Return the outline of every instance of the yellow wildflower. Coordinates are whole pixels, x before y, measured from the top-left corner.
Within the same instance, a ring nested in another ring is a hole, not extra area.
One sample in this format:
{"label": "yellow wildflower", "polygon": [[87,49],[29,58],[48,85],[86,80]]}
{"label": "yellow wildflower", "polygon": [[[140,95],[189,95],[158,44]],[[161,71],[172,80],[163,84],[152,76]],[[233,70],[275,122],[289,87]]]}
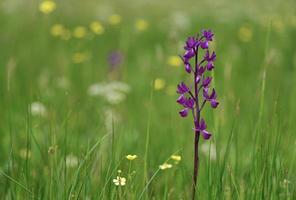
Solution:
{"label": "yellow wildflower", "polygon": [[243,42],[247,42],[251,41],[253,35],[253,31],[251,27],[247,25],[242,26],[239,30],[238,33],[238,35],[239,39]]}
{"label": "yellow wildflower", "polygon": [[127,155],[126,158],[131,161],[136,159],[137,157],[137,155]]}
{"label": "yellow wildflower", "polygon": [[148,27],[149,25],[147,21],[143,19],[138,19],[137,21],[136,19],[135,26],[136,30],[141,31],[145,31]]}
{"label": "yellow wildflower", "polygon": [[158,167],[162,170],[163,170],[167,169],[172,168],[172,164],[165,163],[161,165]]}
{"label": "yellow wildflower", "polygon": [[100,35],[98,34],[103,34],[105,30],[103,26],[100,22],[96,21],[95,21],[90,24],[90,28],[94,33]]}
{"label": "yellow wildflower", "polygon": [[154,84],[154,89],[157,90],[162,90],[165,86],[165,80],[160,78],[156,78],[158,79],[155,79]]}
{"label": "yellow wildflower", "polygon": [[51,35],[56,36],[54,37],[61,36],[63,34],[64,30],[64,26],[61,24],[56,24],[52,26],[50,31],[51,33]]}
{"label": "yellow wildflower", "polygon": [[172,159],[175,161],[179,162],[180,160],[181,162],[181,156],[179,155],[172,155],[171,158]]}
{"label": "yellow wildflower", "polygon": [[117,14],[114,14],[110,16],[108,20],[111,25],[116,25],[120,23],[122,19],[122,17],[121,16]]}
{"label": "yellow wildflower", "polygon": [[81,26],[77,26],[74,30],[73,33],[74,37],[78,38],[82,38],[86,36],[87,31],[85,27]]}
{"label": "yellow wildflower", "polygon": [[167,64],[168,62],[168,65],[175,67],[177,67],[181,65],[182,63],[182,61],[180,57],[178,56],[170,56],[168,59]]}
{"label": "yellow wildflower", "polygon": [[56,6],[56,3],[54,1],[50,0],[45,0],[41,2],[39,6],[39,11],[45,14],[48,14],[55,10]]}
{"label": "yellow wildflower", "polygon": [[117,186],[124,186],[126,183],[126,178],[118,176],[117,175],[116,179],[113,179],[113,183]]}
{"label": "yellow wildflower", "polygon": [[82,63],[87,60],[88,56],[87,53],[77,52],[73,55],[72,59],[73,63],[77,64]]}

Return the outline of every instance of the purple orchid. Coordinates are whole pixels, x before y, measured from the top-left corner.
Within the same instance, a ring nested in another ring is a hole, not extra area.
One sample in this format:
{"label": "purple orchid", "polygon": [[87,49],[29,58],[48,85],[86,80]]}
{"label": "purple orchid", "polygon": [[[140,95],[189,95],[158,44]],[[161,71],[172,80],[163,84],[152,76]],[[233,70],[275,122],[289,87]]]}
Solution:
{"label": "purple orchid", "polygon": [[177,92],[177,93],[181,94],[185,94],[185,93],[189,92],[189,89],[184,82],[182,82],[178,85]]}
{"label": "purple orchid", "polygon": [[217,96],[215,89],[213,89],[211,95],[208,94],[208,88],[204,88],[203,91],[203,96],[205,101],[209,101],[211,104],[212,108],[216,108],[218,106],[219,102],[216,100]]}
{"label": "purple orchid", "polygon": [[208,77],[203,79],[203,83],[202,84],[204,88],[207,88],[211,82],[212,78],[213,77]]}
{"label": "purple orchid", "polygon": [[113,51],[109,54],[107,59],[109,64],[110,68],[111,71],[116,69],[122,64],[123,60],[123,55],[120,51],[116,50],[118,51]]}
{"label": "purple orchid", "polygon": [[216,58],[216,55],[214,51],[210,56],[210,53],[208,49],[205,54],[204,59],[209,62],[214,62]]}
{"label": "purple orchid", "polygon": [[204,120],[205,119],[201,119],[200,124],[195,125],[197,126],[197,128],[193,130],[198,131],[202,133],[203,138],[207,140],[208,139],[211,137],[211,133],[210,133],[207,131],[206,130],[207,126]]}
{"label": "purple orchid", "polygon": [[199,43],[199,41],[194,38],[196,37],[189,37],[186,42],[186,46],[185,44],[184,49],[188,51],[193,49],[197,47]]}
{"label": "purple orchid", "polygon": [[212,41],[212,39],[214,35],[212,31],[210,30],[203,30],[203,35],[206,39],[208,41]]}
{"label": "purple orchid", "polygon": [[[203,30],[201,36],[191,37],[188,38],[184,47],[185,52],[181,58],[182,58],[185,67],[185,71],[189,74],[192,74],[193,82],[193,87],[189,87],[183,82],[179,83],[177,87],[177,93],[181,95],[178,97],[177,102],[179,104],[183,107],[179,113],[181,117],[187,117],[191,111],[192,112],[194,124],[195,138],[194,151],[194,162],[193,185],[193,194],[192,199],[195,200],[195,195],[197,179],[198,169],[198,146],[200,134],[206,140],[210,139],[212,134],[206,130],[207,126],[205,120],[201,116],[201,112],[208,101],[212,108],[217,108],[219,104],[217,100],[217,95],[215,89],[210,87],[212,82],[212,78],[209,73],[207,76],[206,74],[214,69],[214,63],[216,59],[216,53],[209,50],[209,44],[213,39],[214,33],[210,30]],[[199,62],[199,54],[203,54],[201,58],[203,58]]]}

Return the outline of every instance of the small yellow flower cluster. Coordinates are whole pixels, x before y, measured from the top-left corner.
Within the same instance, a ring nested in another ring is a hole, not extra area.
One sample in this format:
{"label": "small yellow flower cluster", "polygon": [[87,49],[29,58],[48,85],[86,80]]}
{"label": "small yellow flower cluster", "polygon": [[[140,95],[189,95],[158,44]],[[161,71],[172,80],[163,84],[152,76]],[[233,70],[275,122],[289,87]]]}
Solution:
{"label": "small yellow flower cluster", "polygon": [[[61,24],[56,24],[51,27],[50,31],[51,35],[55,37],[59,37],[64,40],[68,40],[72,37],[80,39],[84,38],[90,34],[91,32],[97,35],[101,35],[105,32],[105,28],[103,24],[100,21],[96,20],[89,23],[89,30],[87,27],[83,26],[78,26],[74,27],[73,31],[71,31],[66,28]],[[39,6],[39,10],[44,13],[48,14],[53,11],[56,7],[56,3],[52,0],[44,0]],[[148,28],[149,24],[146,20],[142,19],[137,19],[135,22],[135,29],[140,32],[144,31]],[[117,14],[112,14],[108,19],[109,24],[114,26],[120,24],[122,20],[121,16]]]}
{"label": "small yellow flower cluster", "polygon": [[146,20],[142,19],[137,19],[135,22],[135,26],[136,30],[140,32],[144,31],[148,28],[149,24]]}
{"label": "small yellow flower cluster", "polygon": [[127,159],[131,161],[136,159],[137,157],[137,155],[127,155],[126,158]]}
{"label": "small yellow flower cluster", "polygon": [[239,39],[243,42],[247,42],[251,41],[251,40],[253,36],[253,32],[252,28],[248,25],[245,25],[241,27],[240,28],[238,32],[238,35]]}
{"label": "small yellow flower cluster", "polygon": [[114,15],[111,15],[108,19],[109,24],[113,25],[117,25],[118,24],[122,21],[122,17],[121,16],[117,14],[112,14]]}
{"label": "small yellow flower cluster", "polygon": [[39,6],[39,11],[45,14],[49,14],[55,10],[56,8],[56,3],[54,1],[50,0],[45,0],[41,2]]}
{"label": "small yellow flower cluster", "polygon": [[56,24],[52,26],[50,30],[51,35],[55,37],[59,37],[64,40],[69,40],[71,37],[71,31],[63,26],[62,24]]}
{"label": "small yellow flower cluster", "polygon": [[92,23],[91,21],[89,28],[90,26],[90,30],[92,30],[95,34],[99,35],[103,34],[105,30],[103,25],[98,21],[93,21]]}
{"label": "small yellow flower cluster", "polygon": [[158,167],[162,170],[163,170],[172,168],[172,164],[164,163]]}
{"label": "small yellow flower cluster", "polygon": [[[158,169],[164,170],[169,169],[173,167],[173,165],[166,162],[164,163],[158,167],[160,168]],[[181,160],[181,156],[179,155],[172,155],[170,158],[175,161],[175,164],[178,164]]]}
{"label": "small yellow flower cluster", "polygon": [[180,57],[178,56],[170,56],[167,61],[168,65],[173,67],[177,67],[181,65],[182,63],[182,61]]}
{"label": "small yellow flower cluster", "polygon": [[166,84],[165,80],[161,78],[156,78],[154,82],[154,89],[156,90],[160,90],[164,89],[164,88]]}
{"label": "small yellow flower cluster", "polygon": [[177,163],[181,161],[181,156],[179,155],[172,155],[171,158],[173,160]]}
{"label": "small yellow flower cluster", "polygon": [[[68,29],[63,26],[65,25],[60,24],[56,24],[52,26],[50,30],[51,35],[55,37],[59,37],[64,40],[69,40],[71,37],[72,36],[79,39],[84,38],[87,36],[88,32],[87,28],[84,26],[78,26],[74,27],[72,34],[71,31]],[[99,35],[103,34],[105,31],[105,29],[103,25],[98,21],[94,21],[90,23],[89,28],[94,34]]]}

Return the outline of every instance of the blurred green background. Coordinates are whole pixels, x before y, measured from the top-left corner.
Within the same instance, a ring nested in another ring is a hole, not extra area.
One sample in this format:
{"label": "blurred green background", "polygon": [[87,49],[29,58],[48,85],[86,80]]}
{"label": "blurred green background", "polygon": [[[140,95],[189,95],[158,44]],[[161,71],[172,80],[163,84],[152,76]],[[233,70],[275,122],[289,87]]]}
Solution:
{"label": "blurred green background", "polygon": [[[199,178],[198,195],[203,199],[296,199],[295,185],[296,107],[295,103],[296,93],[296,1],[278,1],[235,1],[231,0],[213,1],[153,1],[103,1],[1,0],[0,5],[0,84],[0,159],[0,199],[7,199],[119,199],[189,199],[193,161],[193,141],[192,122],[191,118],[181,119],[178,114],[180,108],[176,103],[176,86],[180,81],[189,80],[178,56],[182,54],[185,39],[205,29],[211,29],[216,35],[211,47],[218,54],[215,69],[215,86],[220,104],[217,110],[207,108],[203,114],[208,122],[208,130],[214,133],[211,141],[201,141],[201,169]],[[113,180],[118,175],[127,178],[125,187],[115,186]],[[164,163],[170,163],[172,167],[161,171],[158,166]],[[124,157],[129,154],[138,156],[135,160],[129,160]],[[173,154],[181,156],[181,160],[168,159]]]}

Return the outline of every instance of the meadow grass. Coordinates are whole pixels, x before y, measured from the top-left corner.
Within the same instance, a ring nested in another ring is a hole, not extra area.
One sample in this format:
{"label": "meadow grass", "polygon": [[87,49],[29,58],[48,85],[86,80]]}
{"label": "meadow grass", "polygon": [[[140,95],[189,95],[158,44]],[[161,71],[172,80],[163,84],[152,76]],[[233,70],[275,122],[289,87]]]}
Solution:
{"label": "meadow grass", "polygon": [[[0,132],[1,136],[0,155],[0,199],[191,199],[194,136],[190,119],[179,119],[175,87],[185,76],[183,66],[171,58],[182,53],[183,44],[187,37],[194,34],[203,28],[211,28],[215,33],[215,41],[212,47],[218,54],[214,77],[220,103],[217,111],[204,110],[203,114],[213,135],[210,141],[201,140],[200,169],[197,192],[198,199],[296,199],[295,127],[296,111],[296,49],[294,45],[296,32],[296,15],[290,10],[296,5],[293,1],[280,4],[273,14],[258,14],[253,5],[242,6],[235,3],[227,9],[215,10],[210,4],[201,3],[209,12],[184,4],[178,8],[178,3],[174,0],[167,8],[165,2],[159,2],[158,6],[151,12],[152,5],[143,5],[139,2],[131,7],[120,1],[116,3],[87,1],[83,3],[76,1],[70,7],[64,2],[56,1],[56,9],[47,15],[37,10],[40,2],[31,2],[25,5],[16,0],[9,2],[4,0],[0,9],[1,32],[0,79]],[[114,96],[107,96],[111,89],[102,95],[90,95],[90,86],[96,83],[106,84],[119,81],[114,90],[122,90]],[[109,53],[119,50],[124,60],[113,69],[108,62]],[[89,26],[90,22],[98,20],[105,30],[99,34],[94,33]],[[56,24],[61,24],[66,28],[61,36],[52,36],[51,29]],[[86,34],[77,38],[74,32],[76,26],[85,26]],[[124,186],[115,186],[117,176],[127,179]],[[181,155],[181,161],[172,160],[171,155]],[[126,158],[128,154],[138,156],[133,161]],[[121,21],[116,24],[115,14],[119,14]],[[124,96],[118,103],[112,98]],[[168,164],[165,170],[159,167],[164,163]],[[228,1],[215,6],[227,5]],[[227,14],[233,8],[233,15]],[[70,37],[65,30],[70,31]]]}

